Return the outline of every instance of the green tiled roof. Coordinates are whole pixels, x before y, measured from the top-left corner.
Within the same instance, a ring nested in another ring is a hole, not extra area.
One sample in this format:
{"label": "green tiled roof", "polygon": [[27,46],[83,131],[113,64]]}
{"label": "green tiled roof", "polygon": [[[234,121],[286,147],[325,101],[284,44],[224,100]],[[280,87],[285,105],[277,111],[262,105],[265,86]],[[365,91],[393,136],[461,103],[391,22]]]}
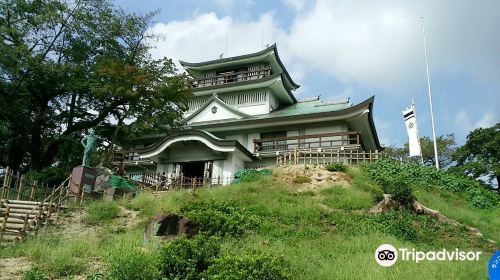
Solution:
{"label": "green tiled roof", "polygon": [[[283,117],[287,116],[302,115],[317,113],[329,112],[341,110],[351,107],[352,103],[347,102],[343,103],[331,104],[318,100],[313,101],[299,102],[288,106],[280,107],[269,114],[265,115],[266,118]],[[262,117],[261,115],[256,117]]]}

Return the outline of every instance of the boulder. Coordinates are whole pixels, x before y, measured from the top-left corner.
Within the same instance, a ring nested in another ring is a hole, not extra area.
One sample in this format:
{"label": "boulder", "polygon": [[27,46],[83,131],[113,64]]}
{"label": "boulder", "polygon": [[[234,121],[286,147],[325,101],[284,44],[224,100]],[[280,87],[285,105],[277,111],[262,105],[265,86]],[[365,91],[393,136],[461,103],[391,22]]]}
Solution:
{"label": "boulder", "polygon": [[147,242],[155,237],[159,237],[163,239],[171,239],[177,237],[175,236],[183,235],[190,238],[198,234],[199,230],[199,225],[196,223],[186,218],[173,213],[158,213],[150,220],[146,228],[144,237]]}

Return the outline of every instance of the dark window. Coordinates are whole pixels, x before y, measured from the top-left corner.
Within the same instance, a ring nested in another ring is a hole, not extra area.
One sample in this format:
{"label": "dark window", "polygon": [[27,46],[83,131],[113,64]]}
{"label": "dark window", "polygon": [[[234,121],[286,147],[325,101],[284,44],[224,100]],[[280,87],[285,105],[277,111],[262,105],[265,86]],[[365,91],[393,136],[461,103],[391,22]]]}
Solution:
{"label": "dark window", "polygon": [[276,132],[271,132],[261,133],[261,138],[262,140],[267,139],[269,139],[269,141],[263,141],[260,150],[264,151],[281,150],[285,150],[286,148],[286,140],[275,140],[273,139],[286,137],[286,131],[278,131]]}

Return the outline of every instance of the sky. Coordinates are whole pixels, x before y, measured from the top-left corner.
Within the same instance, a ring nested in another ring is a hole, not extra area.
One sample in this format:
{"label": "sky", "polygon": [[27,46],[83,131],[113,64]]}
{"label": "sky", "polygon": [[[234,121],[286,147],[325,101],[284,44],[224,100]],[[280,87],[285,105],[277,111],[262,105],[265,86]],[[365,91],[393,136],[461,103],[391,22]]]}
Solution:
{"label": "sky", "polygon": [[380,141],[384,146],[400,146],[408,141],[401,110],[415,100],[417,120],[420,137],[432,135],[422,30],[422,17],[424,17],[436,134],[441,135],[453,133],[459,145],[465,144],[467,133],[478,127],[489,127],[500,121],[500,1],[492,0],[463,1],[457,0],[384,1],[298,0],[177,0],[115,0],[116,5],[128,11],[142,15],[158,10],[150,27],[150,33],[158,35],[158,39],[151,42],[154,47],[151,51],[155,58],[167,57],[177,61],[199,62],[218,58],[220,54],[227,57],[260,51],[268,44],[276,43],[280,57],[295,82],[302,86],[294,92],[298,100],[320,95],[322,100],[334,100],[350,97],[352,103],[359,103],[375,94],[373,117]]}

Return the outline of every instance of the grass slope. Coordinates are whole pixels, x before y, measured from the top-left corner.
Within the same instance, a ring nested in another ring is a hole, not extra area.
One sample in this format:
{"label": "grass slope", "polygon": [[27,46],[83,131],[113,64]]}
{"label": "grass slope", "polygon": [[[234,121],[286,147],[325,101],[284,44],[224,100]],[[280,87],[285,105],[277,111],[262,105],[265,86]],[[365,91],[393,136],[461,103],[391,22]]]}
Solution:
{"label": "grass slope", "polygon": [[[173,191],[162,197],[154,198],[142,193],[132,200],[118,202],[124,207],[139,211],[140,223],[132,229],[124,230],[116,226],[111,219],[117,215],[115,203],[108,205],[90,203],[88,213],[94,213],[91,219],[87,218],[87,222],[94,224],[102,220],[99,228],[92,234],[80,236],[77,240],[52,229],[16,247],[2,248],[0,256],[27,256],[49,275],[62,279],[79,274],[88,274],[103,267],[93,268],[88,264],[98,262],[107,263],[110,253],[124,246],[141,246],[144,226],[148,218],[159,211],[178,212],[181,207],[196,201],[236,202],[258,218],[261,224],[241,237],[227,237],[223,239],[222,251],[223,255],[238,255],[255,251],[259,251],[282,257],[288,263],[293,279],[451,279],[487,279],[487,261],[493,249],[485,239],[500,241],[500,216],[498,210],[480,210],[469,207],[467,203],[449,194],[418,191],[416,196],[424,205],[438,210],[452,218],[471,226],[477,227],[485,234],[484,238],[470,235],[466,229],[437,223],[430,218],[405,212],[394,212],[376,216],[366,214],[366,210],[373,206],[380,190],[367,179],[367,175],[354,168],[348,172],[354,179],[351,187],[332,186],[317,192],[293,192],[289,186],[284,186],[272,176],[256,176],[252,181],[221,187],[191,191],[181,190]],[[406,247],[424,251],[446,249],[476,250],[484,251],[479,262],[462,262],[444,261],[414,263],[401,261],[389,268],[380,267],[374,260],[374,250],[383,243],[389,243],[397,247]],[[114,215],[96,215],[104,209],[111,209]]]}

